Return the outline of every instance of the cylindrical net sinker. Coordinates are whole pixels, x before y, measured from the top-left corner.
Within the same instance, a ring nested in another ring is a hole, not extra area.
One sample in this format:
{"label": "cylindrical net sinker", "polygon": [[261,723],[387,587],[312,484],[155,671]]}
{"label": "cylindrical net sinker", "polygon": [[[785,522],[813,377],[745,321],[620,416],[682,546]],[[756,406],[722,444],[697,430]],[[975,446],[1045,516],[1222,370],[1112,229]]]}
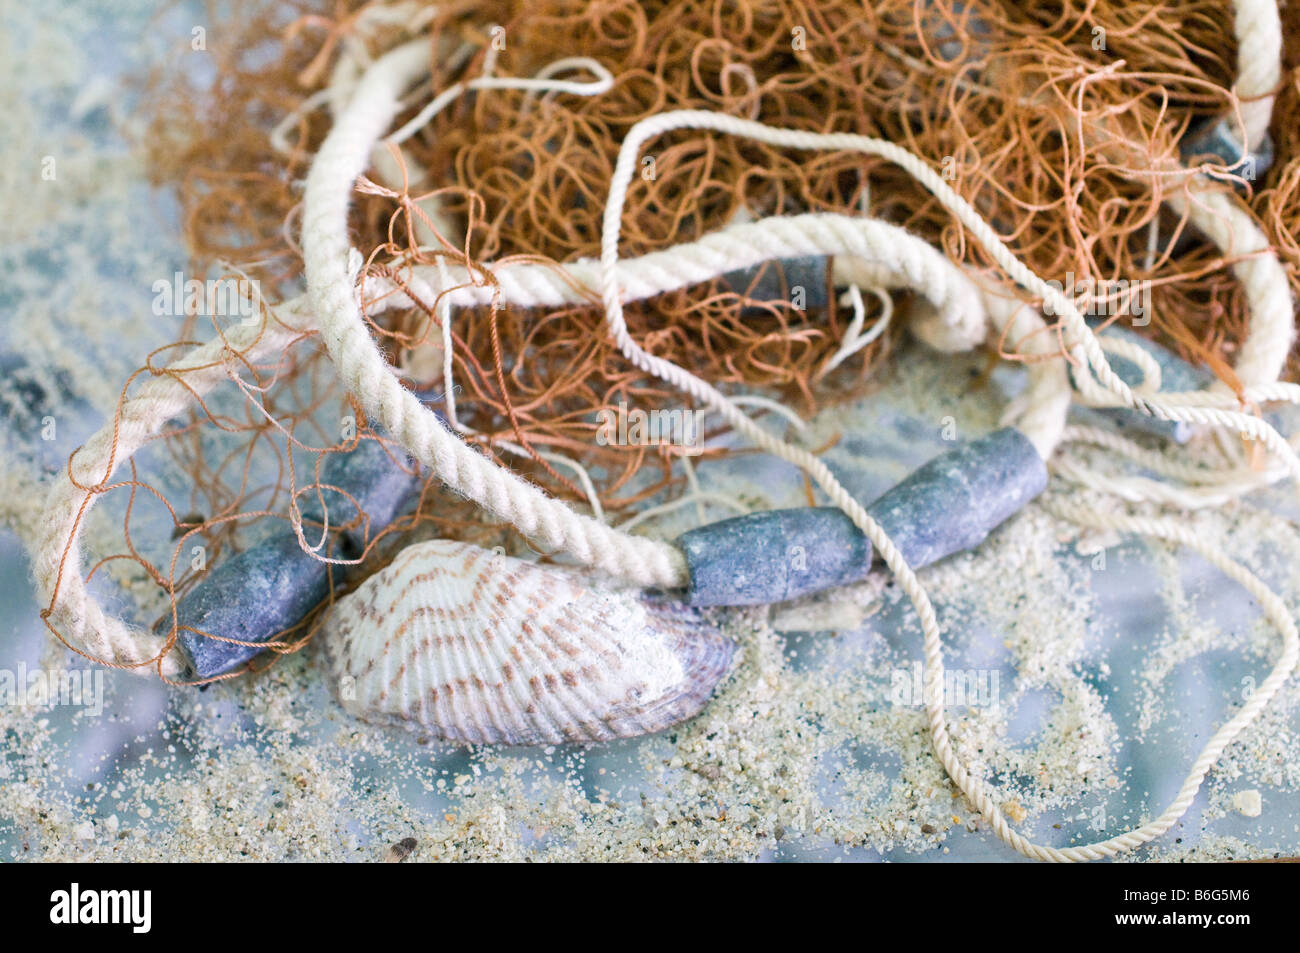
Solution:
{"label": "cylindrical net sinker", "polygon": [[[767,511],[720,521],[687,532],[676,540],[686,555],[690,576],[688,602],[698,606],[738,606],[780,602],[863,579],[873,567],[871,543],[842,511],[830,506]],[[908,564],[916,569],[979,544],[991,531],[1041,493],[1047,483],[1046,465],[1030,442],[1018,429],[1007,427],[938,455],[866,508],[869,514],[897,546]]]}

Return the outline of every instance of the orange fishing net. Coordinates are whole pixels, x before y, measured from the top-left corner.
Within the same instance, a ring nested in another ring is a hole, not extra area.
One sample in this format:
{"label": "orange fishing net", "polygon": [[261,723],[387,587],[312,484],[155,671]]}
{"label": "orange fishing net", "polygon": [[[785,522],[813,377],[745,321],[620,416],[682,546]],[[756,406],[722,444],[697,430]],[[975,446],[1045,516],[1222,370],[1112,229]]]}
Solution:
{"label": "orange fishing net", "polygon": [[[616,79],[610,93],[588,98],[497,90],[463,96],[405,143],[397,181],[377,175],[357,196],[351,238],[371,273],[400,279],[403,264],[451,260],[477,267],[518,255],[556,263],[599,254],[601,215],[618,148],[634,122],[668,109],[705,108],[800,130],[854,132],[892,140],[932,162],[1038,274],[1152,283],[1150,334],[1232,382],[1230,363],[1245,326],[1242,293],[1219,251],[1162,208],[1163,182],[1145,171],[1178,156],[1178,142],[1194,122],[1228,112],[1236,67],[1230,10],[1217,0],[1026,0],[659,0],[477,0],[439,5],[430,15],[431,44],[467,52],[434,68],[432,90],[484,72],[523,77],[579,52],[604,64]],[[400,32],[394,24],[360,26],[371,3],[249,0],[211,46],[215,82],[203,86],[175,63],[162,66],[146,85],[153,176],[178,190],[196,274],[233,261],[275,302],[301,288],[302,264],[295,241],[302,179],[331,122],[327,108],[309,108],[348,43],[382,51]],[[550,461],[559,453],[586,468],[604,511],[617,515],[679,492],[685,479],[664,448],[604,445],[595,440],[597,413],[625,403],[645,408],[681,406],[682,396],[627,364],[605,335],[595,303],[546,313],[505,306],[458,311],[452,339],[457,411],[477,445],[557,496],[583,503],[590,494]],[[652,173],[633,180],[623,218],[622,254],[630,257],[701,237],[739,219],[809,211],[864,212],[904,226],[1005,285],[985,254],[921,185],[883,160],[847,153],[797,153],[708,132],[676,131],[647,145]],[[348,442],[320,421],[351,414],[317,342],[309,340],[271,366],[242,367],[243,393],[220,409],[208,405],[162,441],[192,483],[180,490],[153,486],[185,533],[206,538],[216,559],[259,516],[284,518],[288,494],[311,488],[310,474],[292,473],[290,446],[334,453]],[[644,346],[724,388],[768,388],[808,415],[822,403],[862,392],[897,339],[888,334],[829,376],[817,372],[838,347],[846,321],[835,306],[801,311],[784,300],[756,302],[718,282],[628,306],[628,329]],[[1300,8],[1285,10],[1288,78],[1274,113],[1275,165],[1243,194],[1300,291]],[[432,302],[373,321],[373,332],[415,390],[441,392],[441,368],[413,359],[442,340]],[[504,531],[431,484],[419,511],[393,532],[422,525],[446,536],[505,542]],[[125,551],[170,599],[202,573],[158,566],[131,542],[129,510]],[[287,153],[273,148],[270,131],[294,113]],[[428,238],[430,207],[461,232]],[[503,441],[525,452],[503,456]]]}

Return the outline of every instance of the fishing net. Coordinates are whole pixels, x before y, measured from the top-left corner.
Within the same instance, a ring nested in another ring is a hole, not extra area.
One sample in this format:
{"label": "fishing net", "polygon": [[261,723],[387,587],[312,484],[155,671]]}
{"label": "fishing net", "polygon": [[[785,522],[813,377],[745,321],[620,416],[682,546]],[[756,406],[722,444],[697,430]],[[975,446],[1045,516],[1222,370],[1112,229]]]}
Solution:
{"label": "fishing net", "polygon": [[[1245,331],[1246,306],[1225,254],[1170,211],[1163,200],[1186,182],[1150,172],[1179,162],[1179,142],[1197,125],[1232,112],[1237,59],[1229,12],[1218,2],[791,2],[494,0],[443,5],[250,1],[209,34],[210,78],[164,63],[144,84],[150,119],[145,140],[155,181],[176,188],[194,274],[251,282],[250,303],[259,310],[302,291],[301,182],[331,123],[330,99],[344,55],[366,63],[420,20],[439,56],[425,93],[480,75],[535,76],[578,51],[610,70],[613,89],[591,98],[497,88],[461,97],[378,162],[358,187],[349,237],[366,262],[361,277],[383,277],[401,288],[414,265],[461,264],[491,286],[491,262],[565,263],[598,256],[606,193],[621,142],[637,121],[669,109],[708,109],[794,130],[856,132],[898,143],[933,164],[1036,273],[1150,288],[1142,331],[1236,386],[1230,364]],[[127,478],[97,489],[122,501],[122,548],[99,563],[129,563],[161,620],[214,559],[245,546],[265,521],[290,519],[290,503],[318,490],[322,458],[379,436],[346,397],[318,340],[307,334],[268,363],[228,356],[238,388],[202,403],[155,442],[184,480]],[[469,442],[549,492],[617,522],[690,491],[692,464],[676,448],[607,444],[594,439],[602,411],[682,405],[683,396],[626,362],[604,330],[602,308],[596,302],[542,311],[497,304],[458,309],[450,332],[454,415]],[[906,172],[882,160],[848,152],[800,153],[705,131],[676,130],[649,143],[623,212],[621,254],[640,255],[699,238],[736,222],[811,211],[867,213],[905,227],[1001,286],[1010,284],[952,214]],[[827,403],[863,394],[899,340],[894,328],[827,373],[850,318],[841,304],[796,308],[787,295],[756,300],[747,285],[721,280],[627,305],[628,330],[646,348],[730,392],[766,392],[807,417]],[[1300,9],[1285,10],[1288,76],[1274,110],[1275,163],[1256,181],[1208,159],[1203,166],[1223,191],[1238,189],[1300,291],[1300,72]],[[370,317],[371,332],[407,385],[448,416],[438,301]],[[427,534],[519,549],[526,544],[430,479],[417,510],[370,539],[362,558],[381,564],[397,539]],[[141,375],[151,375],[217,321],[193,308],[179,342],[151,356]],[[914,306],[907,293],[867,300],[868,319]],[[988,359],[1030,360],[1026,341],[1001,340]],[[282,653],[303,645],[312,619],[271,644]],[[1091,310],[1114,318],[1126,306],[1099,293]],[[733,452],[713,438],[697,465]],[[414,117],[428,95],[413,97],[398,124]],[[204,561],[186,561],[196,539],[203,540]],[[157,525],[176,530],[162,546]]]}

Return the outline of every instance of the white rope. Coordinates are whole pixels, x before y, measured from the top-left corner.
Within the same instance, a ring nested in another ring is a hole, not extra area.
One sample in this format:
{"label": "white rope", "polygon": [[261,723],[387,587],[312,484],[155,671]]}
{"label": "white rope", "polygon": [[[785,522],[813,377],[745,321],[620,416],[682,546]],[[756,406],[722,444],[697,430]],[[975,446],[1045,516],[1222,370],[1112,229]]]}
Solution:
{"label": "white rope", "polygon": [[[1210,767],[1225,747],[1265,706],[1297,664],[1297,633],[1283,603],[1248,571],[1205,545],[1178,523],[1107,514],[1082,507],[1057,505],[1058,515],[1083,523],[1144,533],[1187,544],[1248,589],[1283,635],[1283,655],[1262,686],[1202,750],[1177,797],[1163,815],[1141,828],[1090,846],[1060,849],[1035,845],[1010,829],[981,780],[971,776],[952,751],[944,716],[942,643],[929,597],[890,540],[818,460],[771,437],[708,384],[683,369],[645,353],[629,336],[622,315],[623,287],[617,261],[619,222],[631,171],[641,143],[666,130],[685,127],[712,129],[792,148],[851,149],[881,155],[902,166],[940,198],[1012,278],[1063,314],[1078,351],[1101,383],[1123,405],[1167,419],[1227,426],[1262,440],[1281,457],[1292,475],[1300,474],[1300,461],[1275,431],[1255,418],[1226,410],[1229,404],[1196,405],[1205,395],[1160,395],[1159,401],[1131,390],[1110,368],[1101,346],[1073,305],[1012,256],[990,227],[921,161],[890,143],[848,135],[822,135],[774,129],[731,117],[692,112],[662,114],[637,124],[624,142],[605,213],[600,280],[610,331],[628,359],[718,410],[739,431],[761,447],[804,468],[870,538],[915,605],[925,633],[925,702],[936,751],[949,774],[1003,840],[1027,856],[1051,860],[1086,860],[1110,856],[1142,844],[1167,831],[1186,810]],[[1234,266],[1251,302],[1252,326],[1237,370],[1248,388],[1273,388],[1292,333],[1288,291],[1283,305],[1275,260],[1266,255]],[[1246,237],[1245,254],[1264,250],[1250,247],[1259,229],[1240,227],[1243,217],[1232,204],[1212,195],[1199,205],[1180,198],[1173,201],[1224,249]],[[1268,83],[1263,70],[1251,68],[1249,42],[1260,42],[1249,15],[1241,16],[1247,4],[1238,3],[1243,66],[1237,94],[1254,95],[1251,88]],[[1031,309],[1012,303],[991,309],[1005,333],[1038,331]],[[1039,446],[1046,457],[1061,434],[1060,413],[1054,413]],[[1147,376],[1141,391],[1158,390],[1155,363],[1137,355],[1136,360]],[[1243,121],[1253,142],[1260,112],[1243,103]],[[1101,397],[1089,378],[1080,374],[1080,391],[1095,401]],[[1053,401],[1060,407],[1059,379]]]}
{"label": "white rope", "polygon": [[[1248,326],[1234,368],[1248,402],[1256,403],[1273,398],[1259,392],[1279,390],[1278,380],[1295,336],[1295,303],[1287,275],[1268,239],[1240,199],[1227,188],[1168,158],[1148,168],[1145,155],[1134,148],[1129,135],[1105,136],[1100,128],[1085,129],[1085,141],[1101,150],[1120,172],[1136,161],[1142,168],[1125,173],[1132,178],[1157,179],[1165,190],[1163,202],[1211,240],[1226,258],[1236,259],[1230,268],[1244,288]],[[1095,342],[1086,328],[1080,333],[1081,318],[1073,304],[1064,312],[1059,310],[1060,293],[1042,296],[1046,305],[1065,317],[1072,355],[1077,365],[1075,379],[1083,400],[1095,406],[1104,406],[1112,394],[1119,399],[1110,405],[1133,407],[1166,419],[1231,427],[1249,436],[1253,425],[1239,416],[1225,416],[1219,409],[1241,406],[1237,400],[1218,402],[1206,397],[1206,392],[1164,393],[1140,402],[1125,388],[1112,386],[1097,366]],[[1294,456],[1282,452],[1293,474],[1297,473]],[[1086,370],[1089,365],[1099,374],[1100,388]],[[1230,394],[1224,386],[1215,386],[1221,400]],[[1271,446],[1279,442],[1275,433],[1267,439]],[[1170,408],[1185,408],[1179,414],[1169,414]],[[1273,7],[1272,0],[1263,0],[1265,7]]]}
{"label": "white rope", "polygon": [[[1300,651],[1300,637],[1286,604],[1258,578],[1210,544],[1184,521],[1108,513],[1083,504],[1054,499],[1046,502],[1047,511],[1082,526],[1112,529],[1146,535],[1187,546],[1247,590],[1282,636],[1282,651],[1272,670],[1236,713],[1217,730],[1198,755],[1174,799],[1160,816],[1136,829],[1094,844],[1060,849],[1034,844],[1010,828],[997,805],[992,801],[982,780],[970,776],[953,753],[939,710],[937,725],[943,729],[942,744],[935,742],[946,769],[989,822],[1000,839],[1024,855],[1036,859],[1061,862],[1085,861],[1107,858],[1149,842],[1170,830],[1192,803],[1206,775],[1225,749],[1253,722],[1295,670]],[[927,653],[926,670],[927,712],[930,707],[931,661]],[[936,656],[933,663],[938,666],[938,697],[941,704],[942,680],[942,659]],[[932,731],[937,721],[931,714]]]}
{"label": "white rope", "polygon": [[[455,439],[395,380],[364,328],[347,264],[346,217],[352,182],[362,171],[370,144],[397,109],[397,92],[426,63],[423,48],[406,47],[388,54],[367,73],[346,112],[325,142],[309,176],[305,201],[303,247],[306,256],[309,292],[318,312],[323,338],[351,393],[419,459],[429,464],[443,479],[531,535],[538,535],[589,563],[633,579],[640,566],[627,566],[628,544],[650,542],[630,537],[619,539],[595,522],[585,520],[511,475],[501,472]],[[628,335],[623,318],[617,252],[620,213],[638,146],[647,129],[678,128],[684,116],[706,128],[729,117],[676,113],[639,123],[622,147],[605,215],[600,274],[607,323],[624,354],[636,365],[667,380],[721,413],[734,428],[761,448],[803,468],[841,509],[866,533],[916,605],[927,635],[927,706],[938,711],[936,747],[947,766],[952,760],[942,716],[940,643],[936,617],[925,592],[895,546],[861,506],[836,480],[822,461],[769,435],[715,389],[682,369],[645,353]],[[674,582],[684,581],[680,566],[668,566]],[[960,764],[955,765],[954,778],[965,776]],[[906,261],[900,271],[910,274]]]}
{"label": "white rope", "polygon": [[1010,402],[1000,421],[1002,425],[1015,425],[1033,444],[1043,460],[1050,460],[1062,438],[1072,397],[1068,371],[1055,339],[1038,309],[994,289],[984,291],[992,332],[1015,351],[1030,359],[1027,368],[1028,382],[1022,394]]}
{"label": "white rope", "polygon": [[[1080,464],[1060,458],[1053,460],[1052,467],[1057,473],[1080,484],[1137,503],[1160,503],[1190,510],[1223,505],[1286,479],[1289,474],[1284,468],[1276,466],[1260,469],[1244,466],[1213,468],[1194,462],[1171,459],[1166,452],[1156,452],[1112,431],[1086,426],[1070,426],[1064,433],[1063,442],[1088,443],[1108,450],[1160,475],[1192,485],[1184,487],[1143,477],[1099,472]],[[1289,440],[1293,447],[1300,443],[1300,433]]]}
{"label": "white rope", "polygon": [[[710,129],[782,147],[806,150],[824,149],[852,151],[881,156],[903,168],[937,197],[971,233],[1008,276],[1063,317],[1067,332],[1076,343],[1070,349],[1078,365],[1091,367],[1097,381],[1085,374],[1076,374],[1076,383],[1086,395],[1112,394],[1125,406],[1163,419],[1230,428],[1261,442],[1283,460],[1292,476],[1300,477],[1300,458],[1275,429],[1257,416],[1210,406],[1181,405],[1136,394],[1112,369],[1098,340],[1071,299],[1020,262],[986,221],[929,166],[906,150],[890,142],[848,133],[821,134],[773,127],[727,115],[691,110],[663,113],[636,123],[623,144],[605,217],[606,229],[610,227],[609,209],[622,207],[631,173],[631,163],[644,142],[667,131],[682,128]],[[1247,296],[1267,294],[1265,305],[1253,311],[1250,332],[1242,347],[1241,364],[1254,385],[1268,380],[1268,371],[1285,359],[1286,347],[1275,349],[1279,340],[1288,345],[1294,331],[1289,289],[1284,281],[1255,272],[1253,281],[1246,281]],[[627,329],[621,326],[621,306],[611,311],[607,293],[606,306],[613,335],[622,345]],[[1218,235],[1229,244],[1232,240],[1223,221],[1218,221]],[[1269,259],[1248,259],[1258,264]],[[656,366],[651,358],[645,369]]]}
{"label": "white rope", "polygon": [[[1166,195],[1166,203],[1207,235],[1228,256],[1243,256],[1231,266],[1245,293],[1248,325],[1233,369],[1243,385],[1244,400],[1254,406],[1273,401],[1300,402],[1300,386],[1279,381],[1295,335],[1295,304],[1286,272],[1263,232],[1237,198],[1222,187],[1206,190],[1202,182],[1188,181],[1185,191]],[[1166,408],[1185,407],[1191,412],[1185,416],[1169,415],[1171,419],[1193,420],[1219,418],[1246,436],[1259,435],[1280,460],[1281,475],[1277,466],[1268,466],[1266,477],[1230,479],[1218,490],[1181,490],[1138,478],[1114,478],[1114,493],[1134,502],[1151,501],[1194,508],[1220,504],[1297,473],[1295,441],[1288,441],[1257,417],[1240,413],[1241,401],[1227,386],[1217,381],[1206,391],[1151,393],[1146,380],[1134,393]],[[1083,404],[1102,407],[1125,406],[1125,402],[1109,392],[1084,388],[1078,399]],[[1085,485],[1100,487],[1107,478],[1076,465],[1065,465],[1058,472]]]}
{"label": "white rope", "polygon": [[619,524],[619,528],[625,531],[630,530],[633,526],[692,504],[700,504],[704,502],[712,502],[726,506],[743,515],[750,512],[749,508],[739,501],[728,495],[720,493],[696,489],[676,499],[643,510]]}
{"label": "white rope", "polygon": [[1272,481],[1266,478],[1245,480],[1229,485],[1210,485],[1181,487],[1164,482],[1138,476],[1126,476],[1100,472],[1065,458],[1057,457],[1050,463],[1053,472],[1088,488],[1134,503],[1156,503],[1178,507],[1183,510],[1193,510],[1222,506],[1240,498],[1245,493],[1265,487]]}
{"label": "white rope", "polygon": [[[1243,256],[1230,267],[1243,287],[1249,319],[1247,333],[1241,343],[1234,370],[1252,400],[1269,399],[1251,391],[1275,387],[1284,368],[1295,334],[1295,303],[1286,273],[1267,237],[1235,195],[1220,187],[1194,189],[1190,184],[1186,192],[1176,192],[1165,197],[1167,204],[1179,214],[1186,214],[1191,222],[1220,248],[1225,256]],[[1295,385],[1289,385],[1286,390],[1295,391]]]}
{"label": "white rope", "polygon": [[[663,252],[619,262],[619,279],[644,298],[715,278],[733,268],[756,264],[773,257],[834,256],[833,280],[876,278],[889,287],[910,289],[929,296],[939,316],[937,323],[957,339],[974,339],[973,327],[985,319],[980,292],[964,273],[916,236],[884,223],[830,214],[771,219],[728,229],[676,248],[679,265]],[[79,489],[60,473],[45,505],[51,516],[33,553],[42,600],[50,599],[60,564],[66,567],[49,622],[77,650],[112,663],[132,665],[147,661],[161,653],[164,640],[105,611],[81,580],[83,519],[99,497]],[[305,295],[276,305],[272,319],[263,314],[253,326],[236,328],[180,358],[123,404],[124,432],[117,437],[114,473],[170,419],[182,413],[231,373],[221,362],[237,352],[250,364],[265,360],[317,328],[310,303]],[[506,302],[521,307],[556,306],[596,301],[599,263],[591,259],[555,267],[523,261],[492,266]],[[452,308],[488,303],[491,290],[475,284],[466,269],[440,258],[435,265],[415,267],[407,279],[411,292],[427,307],[437,309],[442,326],[445,413],[452,428],[460,429],[452,369]],[[91,486],[102,481],[114,443],[111,423],[86,442],[74,460],[78,482]],[[416,303],[388,278],[368,278],[364,294],[371,315]],[[573,461],[554,453],[546,459],[573,469],[590,499],[597,521],[603,518],[590,479]],[[909,248],[910,273],[892,273],[882,264],[896,247]],[[796,415],[756,398],[732,398],[784,413],[797,430],[805,425]],[[176,654],[164,659],[164,673],[170,677],[180,673]]]}
{"label": "white rope", "polygon": [[227,361],[237,352],[245,362],[256,363],[288,347],[303,334],[302,300],[280,306],[281,320],[269,321],[264,313],[255,324],[234,326],[221,337],[195,349],[144,384],[122,403],[116,424],[110,423],[94,434],[71,458],[68,471],[57,477],[45,500],[46,519],[33,549],[34,572],[39,600],[48,606],[47,624],[75,651],[110,665],[147,667],[155,663],[162,676],[178,676],[183,665],[174,651],[163,657],[164,640],[152,632],[130,624],[102,608],[83,581],[81,533],[89,513],[101,494],[95,489],[106,485],[135,451],[158,434],[164,423],[182,414],[212,388],[235,372]]}
{"label": "white rope", "polygon": [[[388,143],[399,145],[424,127],[448,105],[466,92],[473,90],[514,89],[532,92],[562,92],[586,96],[607,92],[613,85],[613,77],[603,65],[588,57],[576,57],[553,63],[539,76],[532,78],[498,77],[487,75],[452,85],[437,96],[405,125],[385,138]],[[554,74],[564,68],[584,68],[596,75],[596,79],[589,81],[570,81],[553,79]]]}
{"label": "white rope", "polygon": [[[437,304],[438,319],[441,326],[442,342],[440,348],[443,357],[442,368],[447,421],[454,430],[464,435],[473,435],[478,432],[460,421],[456,413],[451,306],[448,298],[442,297]],[[598,493],[587,469],[579,462],[562,454],[535,450],[537,456],[553,464],[562,465],[570,469],[578,479],[586,496],[594,518],[601,523],[605,522],[605,513]],[[533,454],[527,449],[511,441],[499,440],[494,445],[521,458],[531,458]],[[445,260],[440,256],[436,263],[443,281],[447,283],[448,277]],[[392,304],[391,298],[387,303]]]}
{"label": "white rope", "polygon": [[[882,221],[833,213],[809,213],[791,216],[773,216],[760,221],[731,225],[694,241],[618,263],[618,281],[625,301],[643,300],[716,278],[729,271],[750,268],[774,259],[814,256],[832,257],[831,278],[834,285],[914,290],[923,295],[936,311],[935,328],[925,339],[941,350],[969,350],[986,339],[986,314],[980,289],[964,271],[922,239],[897,226]],[[600,284],[600,262],[585,258],[562,264],[507,260],[487,266],[503,301],[524,308],[553,308],[594,303]],[[411,290],[426,307],[440,297],[450,307],[477,307],[490,305],[495,291],[462,264],[446,263],[408,267],[404,277]],[[368,279],[364,299],[370,303],[383,295],[397,294],[402,305],[415,304],[386,279]]]}
{"label": "white rope", "polygon": [[865,319],[865,305],[858,284],[851,284],[846,296],[853,309],[853,316],[843,336],[840,347],[823,364],[817,373],[818,380],[832,371],[850,357],[864,349],[881,336],[888,327],[893,315],[893,303],[889,296],[877,288],[874,292],[882,305],[882,315],[864,335],[863,330]]}
{"label": "white rope", "polygon": [[1238,75],[1234,90],[1237,97],[1247,152],[1254,152],[1267,134],[1276,94],[1282,82],[1282,25],[1277,0],[1233,0],[1234,16],[1234,30],[1238,47]]}
{"label": "white rope", "polygon": [[1159,391],[1162,383],[1162,369],[1151,353],[1134,341],[1109,334],[1098,336],[1105,351],[1129,361],[1137,366],[1142,375],[1141,383],[1133,385],[1135,393],[1151,394]]}
{"label": "white rope", "polygon": [[[1171,458],[1168,451],[1154,451],[1113,431],[1089,426],[1076,425],[1066,428],[1062,441],[1087,443],[1107,449],[1136,463],[1144,468],[1180,481],[1201,485],[1229,485],[1252,478],[1268,478],[1268,482],[1275,482],[1286,477],[1286,472],[1278,467],[1261,471],[1248,468],[1214,469],[1199,463]],[[1298,435],[1290,439],[1293,445],[1300,439]]]}
{"label": "white rope", "polygon": [[[88,515],[104,487],[136,450],[216,385],[236,372],[228,362],[235,354],[248,363],[263,361],[315,329],[307,296],[281,304],[273,321],[266,306],[256,323],[235,327],[176,361],[123,402],[117,422],[101,428],[73,456],[67,473],[57,477],[46,499],[48,517],[32,547],[39,598],[48,603],[47,624],[72,650],[109,665],[145,669],[153,665],[166,678],[178,677],[184,666],[177,652],[164,653],[165,639],[104,610],[84,582],[81,533]],[[271,133],[274,147],[288,151],[287,131],[302,112],[328,101],[337,112],[355,117],[366,110],[354,105],[366,82],[354,78],[367,57],[362,47],[342,58],[328,97],[313,97]],[[681,554],[661,543],[633,538],[627,549],[638,553],[647,548],[648,575],[679,583],[685,574]],[[576,84],[548,79],[520,81],[523,89],[602,89],[609,73],[599,70],[595,84]],[[507,472],[462,445],[459,462],[472,481],[482,466],[508,476]],[[401,49],[406,66],[419,61],[428,40],[416,40]],[[498,492],[503,481],[490,475],[476,484],[490,493]],[[515,82],[497,79],[493,82],[471,81],[465,88],[498,88]],[[574,472],[594,496],[589,477],[579,467]],[[541,494],[514,478],[526,493]],[[388,120],[380,119],[375,137]]]}
{"label": "white rope", "polygon": [[354,180],[365,170],[370,150],[399,108],[398,94],[429,68],[428,44],[418,40],[384,55],[366,72],[347,106],[321,147],[308,176],[304,201],[302,241],[308,289],[327,351],[338,368],[346,389],[360,401],[365,411],[450,486],[548,548],[564,550],[580,561],[641,585],[679,586],[686,579],[685,559],[679,550],[664,542],[621,534],[592,518],[581,515],[462,443],[395,377],[369,335],[359,309],[353,273],[349,271],[347,215]]}
{"label": "white rope", "polygon": [[795,411],[773,399],[760,395],[747,394],[730,396],[731,402],[739,406],[755,406],[774,414],[784,419],[798,432],[806,432],[808,428],[807,424]]}

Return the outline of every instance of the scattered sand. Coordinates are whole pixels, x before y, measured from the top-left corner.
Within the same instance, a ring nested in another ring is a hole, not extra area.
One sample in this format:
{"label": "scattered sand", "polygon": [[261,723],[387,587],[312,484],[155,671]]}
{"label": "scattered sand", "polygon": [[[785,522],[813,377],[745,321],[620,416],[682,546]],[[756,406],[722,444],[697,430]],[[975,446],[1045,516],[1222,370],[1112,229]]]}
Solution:
{"label": "scattered sand", "polygon": [[1259,817],[1262,812],[1262,800],[1259,790],[1251,789],[1245,791],[1241,791],[1233,795],[1232,801],[1234,809],[1244,816],[1252,818]]}

